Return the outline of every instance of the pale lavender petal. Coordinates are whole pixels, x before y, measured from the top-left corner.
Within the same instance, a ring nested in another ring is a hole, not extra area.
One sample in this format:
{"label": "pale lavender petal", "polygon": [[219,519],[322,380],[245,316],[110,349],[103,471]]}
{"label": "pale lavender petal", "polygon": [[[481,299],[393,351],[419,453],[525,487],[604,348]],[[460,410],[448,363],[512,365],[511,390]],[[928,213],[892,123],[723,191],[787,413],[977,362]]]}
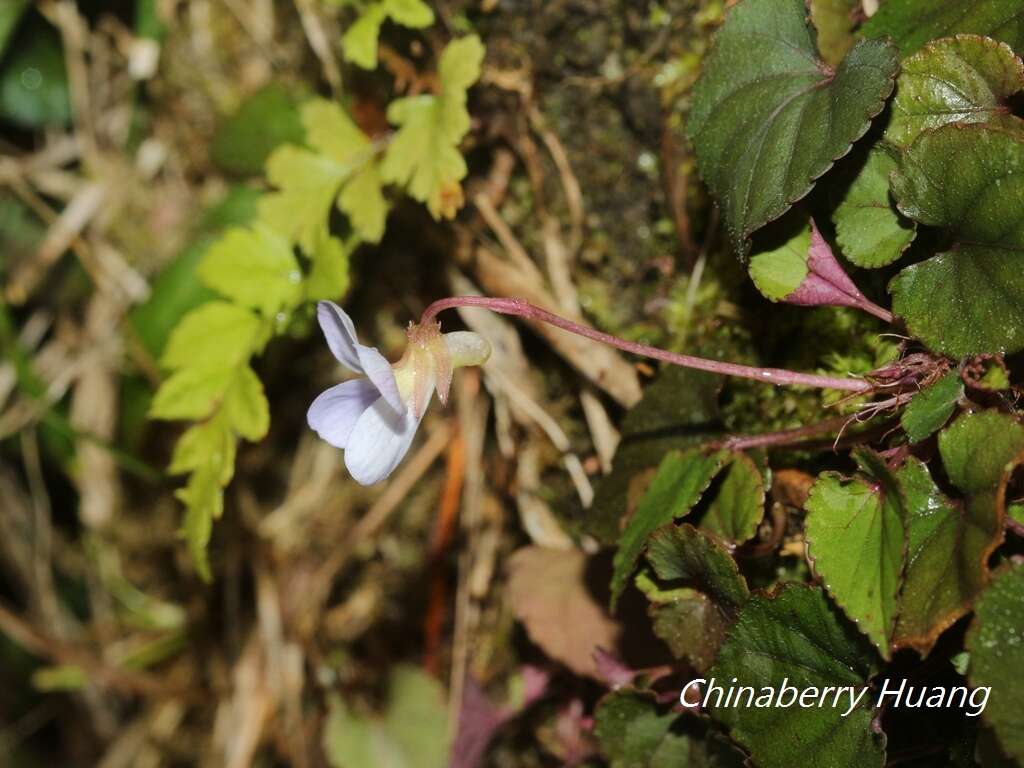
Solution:
{"label": "pale lavender petal", "polygon": [[359,418],[381,395],[373,383],[367,379],[363,378],[345,382],[327,389],[317,397],[308,409],[307,420],[310,427],[317,432],[320,437],[335,447],[344,449]]}
{"label": "pale lavender petal", "polygon": [[400,395],[393,368],[390,364],[377,349],[356,344],[356,349],[361,368],[373,383],[386,401],[397,413],[402,414],[406,413],[406,405]]}
{"label": "pale lavender petal", "polygon": [[359,345],[352,320],[337,304],[329,301],[319,301],[317,309],[318,320],[330,349],[338,361],[346,367],[356,373],[364,373],[357,350]]}
{"label": "pale lavender petal", "polygon": [[353,479],[363,485],[372,485],[388,477],[407,453],[420,422],[409,408],[403,415],[395,412],[382,396],[362,413],[351,435],[344,455],[346,466]]}

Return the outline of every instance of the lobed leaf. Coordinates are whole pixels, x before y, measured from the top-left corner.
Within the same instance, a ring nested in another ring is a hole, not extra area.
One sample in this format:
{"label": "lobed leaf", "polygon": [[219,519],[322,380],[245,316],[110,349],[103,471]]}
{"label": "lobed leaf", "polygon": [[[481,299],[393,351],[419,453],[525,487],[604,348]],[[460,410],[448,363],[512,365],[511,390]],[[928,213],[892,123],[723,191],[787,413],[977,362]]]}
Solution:
{"label": "lobed leaf", "polygon": [[442,54],[439,63],[440,92],[436,95],[422,95],[402,98],[394,101],[388,107],[387,117],[398,129],[388,147],[381,166],[381,177],[384,182],[405,186],[409,195],[426,204],[434,217],[452,218],[462,202],[461,181],[468,169],[458,147],[471,125],[466,107],[467,89],[479,78],[485,49],[477,36],[471,35],[449,43]]}
{"label": "lobed leaf", "polygon": [[388,18],[397,23],[410,28],[424,28],[433,24],[434,14],[430,6],[420,0],[377,0],[361,10],[359,16],[342,37],[342,49],[345,60],[370,71],[377,67],[378,55],[378,41],[382,24]]}
{"label": "lobed leaf", "polygon": [[226,301],[211,301],[191,311],[183,317],[172,333],[160,361],[163,367],[173,370],[186,368],[201,369],[228,369],[247,359],[252,353],[260,332],[260,319],[246,308]]}
{"label": "lobed leaf", "polygon": [[208,553],[208,546],[212,532],[213,520],[223,514],[223,495],[217,467],[207,467],[193,473],[185,487],[178,489],[174,494],[187,508],[181,532],[186,541],[197,570],[203,580],[208,582],[212,579]]}
{"label": "lobed leaf", "polygon": [[646,590],[651,601],[649,612],[653,620],[655,633],[665,642],[676,657],[688,659],[698,670],[706,670],[711,664],[728,628],[735,618],[737,612],[750,597],[746,582],[728,551],[713,538],[688,524],[677,527],[670,524],[658,530],[649,540],[647,559],[655,575],[665,586]]}
{"label": "lobed leaf", "polygon": [[289,243],[266,225],[257,224],[250,228],[236,228],[229,230],[209,248],[198,268],[199,275],[207,285],[238,304],[257,310],[270,318],[283,309],[291,309],[299,302],[300,294],[301,272]]}
{"label": "lobed leaf", "polygon": [[265,436],[269,428],[269,404],[264,393],[263,385],[251,367],[247,365],[238,369],[224,397],[223,407],[227,421],[238,434],[250,441],[258,441]]}
{"label": "lobed leaf", "polygon": [[230,383],[234,372],[227,368],[209,370],[201,368],[185,368],[175,372],[163,381],[154,396],[149,411],[149,417],[153,419],[172,420],[198,420],[208,418],[221,400]]}
{"label": "lobed leaf", "polygon": [[213,466],[219,467],[218,479],[221,486],[226,486],[233,475],[237,441],[227,420],[218,414],[207,421],[195,424],[185,431],[176,443],[171,462],[168,471],[172,474],[183,474]]}
{"label": "lobed leaf", "polygon": [[724,220],[737,251],[744,256],[749,248],[748,237],[760,227],[782,215],[796,201],[808,193],[815,181],[862,136],[891,93],[898,66],[896,50],[885,41],[859,41],[835,70],[818,57],[813,29],[808,25],[803,0],[745,0],[733,7],[717,36],[694,92],[689,129],[702,175],[722,207]]}

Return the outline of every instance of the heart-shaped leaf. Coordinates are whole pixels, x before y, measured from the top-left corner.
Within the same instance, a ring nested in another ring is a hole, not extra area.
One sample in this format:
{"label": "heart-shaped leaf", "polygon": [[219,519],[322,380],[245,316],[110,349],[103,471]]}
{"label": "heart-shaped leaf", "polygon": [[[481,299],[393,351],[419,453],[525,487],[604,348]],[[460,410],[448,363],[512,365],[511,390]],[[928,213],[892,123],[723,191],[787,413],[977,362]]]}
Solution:
{"label": "heart-shaped leaf", "polygon": [[700,528],[710,532],[733,544],[741,544],[753,537],[764,513],[765,490],[763,474],[746,454],[737,453],[732,458],[718,492],[700,522]]}
{"label": "heart-shaped leaf", "polygon": [[1004,751],[1008,757],[1018,760],[1024,759],[1024,687],[1019,685],[1020,670],[1024,668],[1024,643],[1021,638],[1024,627],[1024,567],[1017,566],[999,575],[978,601],[975,617],[966,639],[966,646],[971,655],[968,677],[972,686],[989,687],[991,699],[982,716],[994,729]]}
{"label": "heart-shaped leaf", "polygon": [[652,533],[662,526],[689,513],[726,462],[729,453],[721,450],[710,455],[694,450],[685,452],[673,451],[666,455],[621,537],[613,562],[612,601],[614,606],[635,567]]}
{"label": "heart-shaped leaf", "polygon": [[867,130],[872,118],[880,112],[892,89],[897,69],[897,51],[885,41],[860,41],[834,70],[819,57],[803,0],[743,0],[733,8],[718,34],[694,93],[689,129],[703,177],[723,208],[724,220],[737,251],[744,256],[749,248],[748,237],[760,227],[782,215],[793,203],[808,193],[816,180]]}
{"label": "heart-shaped leaf", "polygon": [[671,525],[665,526],[650,537],[647,558],[658,578],[665,582],[681,581],[693,586],[709,596],[726,610],[734,612],[747,602],[749,591],[735,561],[724,547],[713,538],[688,524],[677,527]]}
{"label": "heart-shaped leaf", "polygon": [[744,763],[743,756],[723,739],[710,731],[698,739],[700,728],[691,722],[686,729],[679,727],[683,718],[670,710],[659,706],[653,693],[627,688],[611,693],[600,701],[595,714],[594,733],[600,743],[602,754],[608,758],[611,768],[681,768],[685,766],[705,766],[709,768],[740,768]]}
{"label": "heart-shaped leaf", "polygon": [[879,268],[896,261],[907,249],[916,236],[916,226],[897,211],[890,197],[890,176],[898,162],[884,149],[876,146],[868,154],[866,161],[850,184],[832,216],[836,229],[836,239],[844,256],[855,265],[866,268]]}
{"label": "heart-shaped leaf", "polygon": [[952,124],[921,134],[905,152],[891,183],[901,211],[922,224],[950,229],[958,240],[951,250],[902,270],[890,284],[894,312],[905,319],[909,330],[934,350],[954,357],[982,353],[1008,353],[1024,348],[1024,198],[1024,135],[988,126]]}
{"label": "heart-shaped leaf", "polygon": [[913,647],[923,654],[928,653],[942,632],[968,611],[972,601],[985,585],[988,578],[987,558],[1000,537],[1000,522],[994,506],[977,506],[966,510],[960,509],[937,488],[926,466],[911,456],[896,474],[906,500],[907,554],[903,588],[900,595],[899,612],[893,639],[893,647]]}
{"label": "heart-shaped leaf", "polygon": [[898,487],[883,465],[863,450],[860,455],[864,463],[871,459],[871,466],[881,466],[882,477],[845,479],[837,473],[829,472],[821,475],[812,490],[807,502],[806,534],[809,545],[808,555],[830,594],[849,616],[880,650],[884,658],[889,658],[889,642],[896,619],[897,599],[904,559],[905,542],[902,501]]}
{"label": "heart-shaped leaf", "polygon": [[[744,686],[752,686],[759,695],[766,686],[779,696],[793,688],[793,696],[811,688],[830,691],[821,705],[784,706],[716,706],[711,696],[711,716],[727,725],[733,738],[749,751],[753,763],[762,768],[788,768],[802,764],[826,766],[882,766],[885,754],[871,727],[872,709],[866,681],[873,671],[874,657],[870,647],[831,605],[819,589],[791,583],[772,595],[755,595],[741,611],[707,676],[725,687],[732,678]],[[838,687],[844,688],[842,695],[835,694]]]}
{"label": "heart-shaped leaf", "polygon": [[[659,590],[645,589],[652,602],[649,608],[655,631],[677,658],[686,658],[701,672],[711,665],[728,628],[750,596],[747,585],[735,562],[723,545],[689,524],[678,526],[668,525],[656,532],[649,540],[647,559],[659,581]],[[642,579],[650,575],[645,571],[638,580],[643,590]]]}
{"label": "heart-shaped leaf", "polygon": [[723,377],[674,366],[666,366],[655,381],[645,389],[641,401],[629,411],[622,424],[622,439],[615,455],[612,472],[600,479],[596,486],[594,502],[585,517],[586,531],[608,545],[616,543],[622,531],[620,523],[623,516],[636,505],[644,474],[655,469],[669,450],[692,447],[721,432],[718,410],[718,397]]}
{"label": "heart-shaped leaf", "polygon": [[886,311],[869,301],[850,280],[812,219],[809,225],[778,247],[756,254],[751,260],[749,270],[751,277],[761,293],[770,300],[805,306],[845,306],[857,308],[890,320]]}
{"label": "heart-shaped leaf", "polygon": [[931,0],[886,0],[862,28],[862,33],[869,38],[891,37],[905,57],[912,54],[931,40],[959,33],[971,33],[988,36],[1008,43],[1016,50],[1024,50],[1024,9],[1018,0],[958,0],[954,2]]}
{"label": "heart-shaped leaf", "polygon": [[1022,121],[1012,115],[1004,102],[1024,87],[1024,65],[1009,46],[991,39],[974,35],[958,35],[954,37],[934,41],[903,62],[892,107],[892,117],[885,133],[885,140],[901,148],[908,146],[922,131],[951,123],[987,123],[1013,129],[1022,127]]}
{"label": "heart-shaped leaf", "polygon": [[952,414],[958,401],[964,392],[964,386],[958,371],[951,371],[940,379],[916,394],[901,415],[900,421],[911,443],[917,443],[931,435],[943,426]]}

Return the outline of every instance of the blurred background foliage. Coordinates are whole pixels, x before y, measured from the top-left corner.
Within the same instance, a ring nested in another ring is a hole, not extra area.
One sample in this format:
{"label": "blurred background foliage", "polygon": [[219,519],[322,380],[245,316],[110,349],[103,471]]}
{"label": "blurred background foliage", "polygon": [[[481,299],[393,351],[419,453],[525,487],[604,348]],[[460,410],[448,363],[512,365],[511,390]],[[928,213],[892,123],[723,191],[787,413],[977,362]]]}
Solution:
{"label": "blurred background foliage", "polygon": [[[332,297],[355,316],[362,337],[393,359],[404,343],[403,327],[434,299],[466,291],[522,297],[628,338],[741,362],[838,372],[870,370],[893,356],[875,321],[850,312],[772,306],[759,298],[718,230],[716,214],[698,182],[682,128],[699,65],[724,9],[722,0],[441,0],[428,5],[416,0],[7,0],[0,5],[0,282],[0,759],[17,766],[81,765],[506,766],[576,765],[598,760],[589,717],[608,680],[593,658],[597,645],[638,668],[669,659],[629,599],[613,617],[606,611],[610,557],[597,544],[622,513],[594,507],[595,492],[654,368],[531,326],[470,312],[443,318],[486,334],[496,351],[487,368],[459,373],[451,406],[432,409],[409,458],[387,484],[364,490],[348,479],[336,451],[306,429],[305,409],[339,375],[312,319],[315,299]],[[796,427],[816,419],[823,395],[730,382],[720,394],[702,378],[667,379],[647,414],[675,411],[698,425],[709,397],[722,407],[713,430],[758,431]],[[803,559],[791,553],[765,581],[806,572]],[[797,454],[793,471],[817,470],[813,454]],[[884,275],[860,287],[879,297]]]}

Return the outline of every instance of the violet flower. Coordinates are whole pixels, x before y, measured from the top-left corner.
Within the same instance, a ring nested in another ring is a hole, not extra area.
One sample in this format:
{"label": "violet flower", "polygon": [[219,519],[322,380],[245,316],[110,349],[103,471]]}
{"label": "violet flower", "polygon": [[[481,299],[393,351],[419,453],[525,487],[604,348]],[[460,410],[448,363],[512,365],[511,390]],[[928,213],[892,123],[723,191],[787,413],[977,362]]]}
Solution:
{"label": "violet flower", "polygon": [[441,404],[446,403],[454,368],[484,363],[491,353],[487,340],[472,332],[440,333],[440,323],[431,321],[410,325],[407,331],[409,345],[401,359],[392,366],[377,349],[359,344],[351,318],[334,302],[322,301],[318,305],[318,319],[332,353],[345,368],[366,377],[347,381],[327,389],[316,398],[307,412],[308,423],[323,440],[344,451],[345,464],[353,478],[362,485],[372,485],[388,477],[406,455],[436,387]]}

